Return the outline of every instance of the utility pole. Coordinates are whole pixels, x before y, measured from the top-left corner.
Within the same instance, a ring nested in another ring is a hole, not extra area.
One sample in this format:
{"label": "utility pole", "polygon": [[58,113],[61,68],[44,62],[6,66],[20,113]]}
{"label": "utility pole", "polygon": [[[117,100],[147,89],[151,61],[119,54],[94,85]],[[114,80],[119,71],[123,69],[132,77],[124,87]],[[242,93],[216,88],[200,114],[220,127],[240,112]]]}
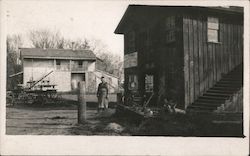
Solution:
{"label": "utility pole", "polygon": [[78,90],[79,88],[78,96],[78,122],[79,124],[87,122],[86,121],[86,96],[85,98],[86,94],[86,85],[84,81],[82,81],[78,83]]}

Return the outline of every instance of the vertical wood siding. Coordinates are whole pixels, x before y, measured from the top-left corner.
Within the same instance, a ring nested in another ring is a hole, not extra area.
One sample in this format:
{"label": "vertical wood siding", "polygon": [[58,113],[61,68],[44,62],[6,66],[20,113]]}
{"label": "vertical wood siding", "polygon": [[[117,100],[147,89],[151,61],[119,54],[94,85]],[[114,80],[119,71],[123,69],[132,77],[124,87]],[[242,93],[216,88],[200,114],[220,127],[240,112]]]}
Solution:
{"label": "vertical wood siding", "polygon": [[184,61],[185,97],[185,105],[186,107],[197,99],[201,95],[207,90],[212,87],[215,83],[221,79],[222,74],[225,74],[232,70],[233,68],[242,63],[243,59],[242,57],[243,51],[243,26],[239,24],[233,24],[227,21],[220,20],[219,27],[219,43],[211,43],[207,42],[207,23],[206,18],[199,18],[183,17],[183,39]]}

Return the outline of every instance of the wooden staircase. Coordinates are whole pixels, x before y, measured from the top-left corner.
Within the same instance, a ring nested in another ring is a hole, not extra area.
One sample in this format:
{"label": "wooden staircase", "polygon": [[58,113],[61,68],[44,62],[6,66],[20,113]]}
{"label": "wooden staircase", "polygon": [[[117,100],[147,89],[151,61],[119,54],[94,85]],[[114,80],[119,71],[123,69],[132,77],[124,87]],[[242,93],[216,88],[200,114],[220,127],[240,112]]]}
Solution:
{"label": "wooden staircase", "polygon": [[238,91],[243,85],[243,70],[242,65],[239,65],[233,70],[227,74],[226,75],[222,75],[222,79],[216,83],[213,87],[208,90],[193,103],[187,107],[187,112],[212,112],[218,108],[216,107],[218,107],[225,103],[225,100],[229,99],[232,95]]}

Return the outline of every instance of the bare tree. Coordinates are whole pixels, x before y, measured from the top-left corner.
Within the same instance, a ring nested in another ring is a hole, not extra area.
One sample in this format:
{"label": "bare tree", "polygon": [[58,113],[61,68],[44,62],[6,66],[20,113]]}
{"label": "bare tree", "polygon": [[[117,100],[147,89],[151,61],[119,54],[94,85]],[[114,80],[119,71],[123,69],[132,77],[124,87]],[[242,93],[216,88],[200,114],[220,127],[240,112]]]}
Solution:
{"label": "bare tree", "polygon": [[93,39],[89,41],[90,47],[91,50],[98,56],[102,55],[104,53],[109,53],[108,46],[101,41],[102,40],[97,39]]}
{"label": "bare tree", "polygon": [[38,30],[34,30],[30,31],[28,36],[33,46],[37,48],[43,48],[45,46],[47,48],[64,48],[66,40],[62,37],[60,32],[58,31],[52,31],[48,29],[42,29]]}
{"label": "bare tree", "polygon": [[23,40],[21,36],[22,35],[8,35],[7,38],[6,42],[7,46],[7,89],[13,89],[17,84],[21,82],[21,79],[17,77],[15,77],[11,79],[8,77],[12,74],[14,74],[21,71],[20,59],[19,46],[20,48],[23,44]]}
{"label": "bare tree", "polygon": [[74,42],[74,48],[80,50],[86,49],[90,49],[89,41],[86,39],[81,39],[81,38],[74,40],[67,39],[62,36],[60,32],[61,31],[55,30],[57,31],[52,31],[48,29],[41,29],[37,30],[33,30],[29,32],[29,38],[33,46],[37,48],[44,48],[45,45],[45,48],[52,48],[63,49],[67,49],[72,48],[72,42]]}
{"label": "bare tree", "polygon": [[67,40],[65,43],[64,48],[68,48],[70,49],[74,48],[72,47],[73,45],[76,50],[83,50],[90,49],[90,47],[89,40],[85,39],[81,39],[79,38],[75,40]]}
{"label": "bare tree", "polygon": [[115,75],[119,77],[120,80],[123,80],[123,72],[124,74],[123,67],[123,61],[121,57],[121,56],[118,55],[111,52],[106,44],[105,44],[100,40],[96,39],[92,39],[89,44],[90,44],[90,49],[95,53],[97,57],[101,59],[102,60],[98,62],[97,67],[98,68],[107,72]]}

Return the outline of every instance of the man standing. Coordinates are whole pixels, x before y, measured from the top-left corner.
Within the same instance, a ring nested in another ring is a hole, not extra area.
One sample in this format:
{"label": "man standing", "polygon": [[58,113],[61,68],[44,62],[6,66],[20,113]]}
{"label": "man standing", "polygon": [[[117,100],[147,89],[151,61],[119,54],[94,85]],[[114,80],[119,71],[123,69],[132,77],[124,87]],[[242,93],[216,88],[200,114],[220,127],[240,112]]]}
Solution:
{"label": "man standing", "polygon": [[98,113],[101,110],[107,109],[108,107],[108,86],[107,81],[106,83],[104,77],[101,77],[101,82],[98,86],[97,94],[98,102]]}

